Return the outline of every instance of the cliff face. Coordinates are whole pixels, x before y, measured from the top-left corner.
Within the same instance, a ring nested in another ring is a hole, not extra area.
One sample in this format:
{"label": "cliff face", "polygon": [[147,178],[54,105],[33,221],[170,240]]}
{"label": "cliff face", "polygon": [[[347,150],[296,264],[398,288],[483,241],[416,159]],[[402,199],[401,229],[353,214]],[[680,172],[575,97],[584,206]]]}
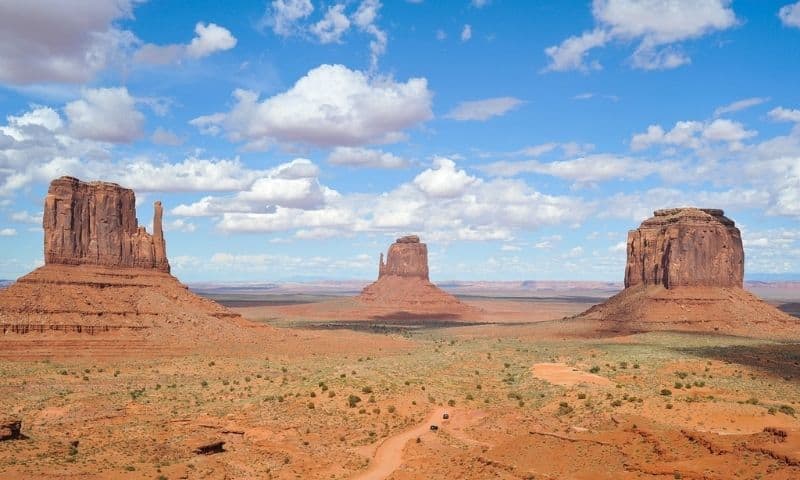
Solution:
{"label": "cliff face", "polygon": [[627,245],[627,262],[625,274],[625,288],[641,285],[661,285],[667,288],[686,286],[731,287],[743,287],[744,255],[740,232],[732,220],[725,217],[723,210],[688,208],[657,210],[654,217],[644,221],[638,229],[629,231]]}
{"label": "cliff face", "polygon": [[389,248],[385,264],[382,253],[380,258],[379,273],[379,279],[386,276],[395,276],[411,278],[420,278],[425,280],[429,280],[428,260],[427,248],[426,244],[420,242],[419,236],[414,235],[400,237]]}
{"label": "cliff face", "polygon": [[163,209],[159,201],[155,203],[153,226],[154,232],[151,236],[144,228],[138,226],[135,209],[135,196],[133,191],[112,183],[98,182],[87,183],[71,177],[62,177],[51,182],[45,202],[43,219],[45,264],[92,265],[154,269],[165,272],[170,271],[162,228]]}

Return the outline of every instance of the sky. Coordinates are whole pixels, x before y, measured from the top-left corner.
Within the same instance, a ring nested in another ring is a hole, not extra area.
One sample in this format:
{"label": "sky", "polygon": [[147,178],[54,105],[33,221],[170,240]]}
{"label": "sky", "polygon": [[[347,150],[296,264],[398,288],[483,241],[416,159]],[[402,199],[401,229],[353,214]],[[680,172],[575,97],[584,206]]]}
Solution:
{"label": "sky", "polygon": [[150,229],[154,200],[164,202],[168,254],[175,274],[184,281],[281,281],[375,278],[379,254],[399,235],[418,234],[428,245],[432,280],[622,280],[627,232],[660,208],[690,206],[724,209],[743,232],[747,279],[800,278],[800,3],[787,0],[518,0],[287,0],[178,2],[163,0],[4,0],[0,8],[0,278],[16,278],[42,264],[42,205],[49,181],[63,175],[117,182],[136,191],[139,223]]}

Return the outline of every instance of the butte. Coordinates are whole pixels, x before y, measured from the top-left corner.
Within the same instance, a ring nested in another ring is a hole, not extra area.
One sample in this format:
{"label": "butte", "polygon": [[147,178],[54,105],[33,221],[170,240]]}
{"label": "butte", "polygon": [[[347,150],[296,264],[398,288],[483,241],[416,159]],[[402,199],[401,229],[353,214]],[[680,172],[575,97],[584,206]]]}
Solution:
{"label": "butte", "polygon": [[43,220],[45,265],[22,277],[0,293],[0,348],[4,356],[53,355],[83,351],[90,355],[112,356],[124,351],[174,351],[208,341],[247,342],[246,322],[237,315],[216,303],[193,294],[171,274],[162,227],[163,210],[159,201],[154,204],[153,235],[139,225],[136,217],[134,191],[112,183],[98,182],[86,183],[71,177],[61,177],[51,182],[44,204]]}
{"label": "butte", "polygon": [[654,211],[654,217],[644,221],[638,228],[628,233],[624,290],[604,303],[593,307],[577,317],[581,319],[600,322],[600,330],[623,333],[657,330],[709,332],[758,337],[787,338],[800,336],[800,322],[743,289],[744,265],[744,254],[740,231],[732,220],[724,216],[724,211],[716,209],[675,208]]}
{"label": "butte", "polygon": [[477,309],[464,304],[452,295],[440,289],[429,280],[428,256],[426,243],[421,243],[418,236],[412,235],[399,238],[389,247],[385,261],[382,252],[380,256],[378,280],[365,287],[356,299],[357,303],[370,312],[372,318],[412,319],[417,318],[444,319],[459,319],[469,314],[476,313]]}

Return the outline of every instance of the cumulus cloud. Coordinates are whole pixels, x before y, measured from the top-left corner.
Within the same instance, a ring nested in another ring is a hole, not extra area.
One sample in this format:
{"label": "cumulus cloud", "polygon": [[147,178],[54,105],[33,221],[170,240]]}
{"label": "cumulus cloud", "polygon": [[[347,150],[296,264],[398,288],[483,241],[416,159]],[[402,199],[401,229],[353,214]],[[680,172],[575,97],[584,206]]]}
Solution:
{"label": "cumulus cloud", "polygon": [[497,116],[501,116],[519,106],[524,102],[518,98],[510,97],[497,97],[482,100],[461,102],[450,112],[445,117],[455,120],[462,121],[468,121],[475,120],[482,121]]}
{"label": "cumulus cloud", "polygon": [[756,131],[746,129],[741,123],[725,119],[718,118],[710,122],[688,121],[678,121],[670,131],[666,131],[659,125],[650,125],[645,132],[632,136],[631,145],[632,150],[643,150],[654,145],[664,145],[697,149],[705,146],[709,142],[727,142],[731,148],[741,148],[741,142],[757,135]]}
{"label": "cumulus cloud", "polygon": [[0,230],[0,237],[8,237],[15,236],[18,234],[17,233],[16,229],[12,228],[3,228],[1,229]]}
{"label": "cumulus cloud", "polygon": [[287,36],[291,35],[297,31],[297,22],[309,16],[315,10],[311,0],[273,0],[265,15],[265,23],[271,26],[274,33],[283,36]]}
{"label": "cumulus cloud", "polygon": [[272,28],[274,33],[286,37],[295,35],[306,38],[315,38],[320,44],[341,43],[345,34],[352,29],[363,33],[372,37],[369,43],[370,59],[370,69],[375,72],[380,57],[386,52],[388,41],[388,34],[376,24],[383,4],[378,0],[361,0],[355,10],[347,13],[348,2],[337,3],[329,6],[322,18],[315,22],[306,21],[314,11],[314,6],[310,0],[274,0],[268,9],[261,23]]}
{"label": "cumulus cloud", "polygon": [[238,40],[232,35],[230,31],[213,23],[205,24],[198,22],[195,27],[196,36],[191,41],[187,48],[187,54],[193,58],[201,58],[209,55],[215,52],[228,50],[234,48]]}
{"label": "cumulus cloud", "polygon": [[544,51],[550,59],[546,71],[586,70],[602,68],[596,60],[587,61],[588,52],[614,41],[625,42],[639,42],[631,58],[632,65],[636,68],[648,70],[674,68],[690,62],[690,58],[680,50],[678,43],[703,36],[713,31],[729,29],[737,23],[736,17],[730,6],[730,0],[593,0],[592,11],[596,26],[578,36],[571,36],[558,45],[549,47]]}
{"label": "cumulus cloud", "polygon": [[315,34],[320,42],[324,44],[329,43],[339,43],[343,34],[350,28],[350,20],[344,12],[345,7],[344,3],[330,6],[326,13],[325,17],[311,27],[311,31]]}
{"label": "cumulus cloud", "polygon": [[88,89],[84,91],[81,99],[69,103],[64,107],[70,130],[75,137],[117,143],[128,143],[140,138],[143,134],[144,115],[136,109],[135,100],[124,87],[112,88]]}
{"label": "cumulus cloud", "polygon": [[187,44],[173,44],[165,45],[145,44],[134,54],[134,60],[140,63],[145,63],[157,65],[164,65],[177,62],[186,57],[197,59],[203,58],[217,52],[233,49],[238,42],[228,29],[213,23],[205,24],[199,21],[195,26],[195,37]]}
{"label": "cumulus cloud", "polygon": [[[410,182],[404,183],[387,192],[376,194],[351,193],[341,194],[320,184],[323,194],[318,203],[254,201],[239,194],[229,197],[207,197],[196,203],[175,207],[173,214],[187,216],[195,215],[216,217],[218,229],[228,232],[268,232],[289,231],[299,238],[319,238],[363,232],[396,233],[402,231],[418,231],[432,241],[474,240],[512,240],[514,231],[521,228],[534,229],[544,225],[581,222],[589,208],[578,199],[562,196],[551,196],[537,192],[521,181],[501,179],[486,181],[468,174],[449,159],[437,157],[431,167],[422,171]],[[266,176],[267,184],[273,183],[274,173]],[[302,192],[306,190],[293,188],[292,192]],[[316,176],[304,178],[319,181]]]}
{"label": "cumulus cloud", "polygon": [[443,197],[445,198],[459,196],[470,186],[480,182],[480,180],[468,174],[463,170],[457,169],[455,162],[447,158],[438,157],[434,159],[432,168],[427,169],[415,177],[414,184],[427,195],[434,197]]}
{"label": "cumulus cloud", "polygon": [[218,197],[208,196],[192,204],[179,206],[172,210],[174,214],[184,216],[208,216],[233,211],[243,213],[274,212],[277,206],[293,209],[314,209],[323,206],[326,196],[336,196],[336,192],[320,185],[318,178],[318,167],[307,159],[296,159],[291,162],[279,166],[259,176],[244,190],[231,197]]}
{"label": "cumulus cloud", "polygon": [[310,71],[289,90],[262,101],[255,92],[240,90],[234,92],[236,103],[232,111],[195,118],[191,123],[212,134],[214,129],[226,131],[232,141],[243,141],[256,148],[275,143],[300,143],[321,146],[354,146],[375,143],[395,142],[403,138],[402,130],[431,118],[432,95],[424,78],[413,78],[404,83],[385,77],[371,77],[362,72],[351,70],[341,65],[322,65]]}
{"label": "cumulus cloud", "polygon": [[409,162],[403,158],[381,150],[356,147],[336,147],[330,154],[327,159],[328,163],[335,165],[342,165],[354,167],[383,168],[403,168],[408,166]]}
{"label": "cumulus cloud", "polygon": [[158,127],[151,136],[151,141],[158,145],[175,146],[179,146],[183,144],[185,140],[173,132],[165,129],[161,127]]}
{"label": "cumulus cloud", "polygon": [[719,107],[714,112],[714,116],[717,117],[725,114],[732,113],[747,109],[767,102],[770,99],[761,97],[752,97],[732,102],[732,103]]}
{"label": "cumulus cloud", "polygon": [[782,107],[777,107],[769,112],[768,114],[771,119],[775,121],[788,122],[800,123],[800,109],[789,109]]}
{"label": "cumulus cloud", "polygon": [[779,11],[778,15],[782,22],[785,26],[794,27],[800,28],[800,1],[795,3],[786,5],[782,7]]}
{"label": "cumulus cloud", "polygon": [[89,81],[99,72],[122,57],[137,41],[132,32],[114,27],[115,21],[130,17],[137,0],[87,0],[79,2],[65,2],[57,0],[0,1],[0,82],[15,85],[24,85],[49,82],[72,83],[83,83]]}

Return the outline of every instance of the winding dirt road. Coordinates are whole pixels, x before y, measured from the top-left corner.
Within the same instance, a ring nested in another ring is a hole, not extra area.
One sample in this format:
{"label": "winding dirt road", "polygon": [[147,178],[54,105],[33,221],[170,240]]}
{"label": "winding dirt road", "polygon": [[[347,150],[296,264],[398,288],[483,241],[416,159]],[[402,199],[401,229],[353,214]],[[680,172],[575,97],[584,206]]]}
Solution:
{"label": "winding dirt road", "polygon": [[425,421],[416,426],[411,429],[386,438],[378,447],[371,461],[367,470],[353,477],[352,480],[383,480],[393,473],[402,464],[404,447],[409,440],[414,439],[430,431],[430,425],[433,424],[441,425],[442,416],[446,409],[442,408],[438,408],[429,414]]}

